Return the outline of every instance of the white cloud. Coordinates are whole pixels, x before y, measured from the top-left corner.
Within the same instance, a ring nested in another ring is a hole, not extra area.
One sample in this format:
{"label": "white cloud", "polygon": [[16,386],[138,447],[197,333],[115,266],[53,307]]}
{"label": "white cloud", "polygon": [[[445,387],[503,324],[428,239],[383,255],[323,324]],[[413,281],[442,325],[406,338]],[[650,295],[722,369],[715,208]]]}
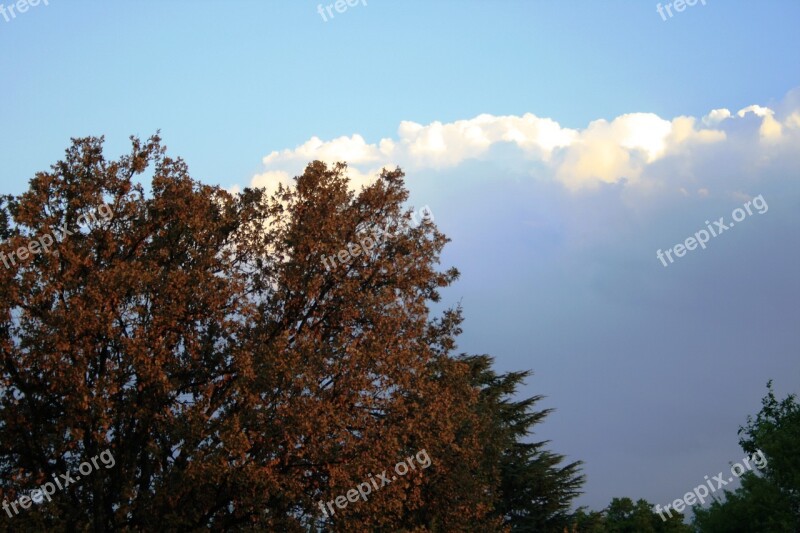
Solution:
{"label": "white cloud", "polygon": [[[777,120],[772,109],[753,104],[733,114],[726,108],[714,109],[699,120],[695,117],[683,116],[668,120],[651,113],[634,113],[622,115],[610,121],[600,119],[579,130],[563,127],[553,119],[538,117],[530,113],[519,116],[496,116],[485,114],[469,119],[446,123],[436,121],[427,125],[406,121],[400,123],[396,137],[369,143],[360,135],[344,136],[328,141],[313,137],[300,146],[270,153],[263,160],[265,170],[252,178],[251,186],[264,186],[273,191],[279,183],[290,184],[292,176],[300,174],[307,163],[315,159],[330,162],[347,161],[354,190],[371,182],[382,168],[398,166],[412,171],[429,170],[433,172],[459,167],[469,161],[487,161],[502,168],[531,168],[531,174],[558,181],[569,190],[593,189],[603,184],[621,183],[627,186],[638,185],[649,168],[677,158],[684,162],[678,171],[685,179],[693,154],[713,146],[727,147],[739,157],[745,142],[735,142],[730,136],[745,139],[752,133],[771,146],[797,142],[800,128],[800,111],[785,114],[784,124]],[[685,190],[709,190],[697,184],[690,184]],[[680,185],[675,183],[670,190],[679,191]],[[513,150],[495,150],[505,145]],[[761,120],[747,119],[751,114]],[[748,150],[759,150],[755,145]]]}
{"label": "white cloud", "polygon": [[686,145],[710,143],[720,142],[726,140],[726,135],[724,131],[715,129],[698,129],[696,126],[696,118],[682,116],[673,119],[669,135],[667,141],[673,152],[677,151],[680,145]]}
{"label": "white cloud", "polygon": [[279,185],[290,186],[292,183],[292,179],[288,172],[277,170],[272,170],[257,175],[252,178],[250,186],[255,187],[264,187],[267,191],[268,195],[271,195],[278,190]]}
{"label": "white cloud", "polygon": [[742,109],[737,112],[737,116],[741,118],[745,116],[748,113],[752,113],[760,117],[770,116],[775,113],[771,109],[757,105],[752,105],[746,107]]}
{"label": "white cloud", "polygon": [[379,160],[381,156],[380,150],[373,145],[367,144],[361,135],[354,135],[350,137],[343,136],[328,142],[324,142],[315,136],[302,145],[292,150],[287,149],[280,152],[274,151],[263,159],[263,163],[268,166],[298,161],[308,161],[312,159],[317,159],[325,161],[332,161],[346,160],[354,164],[366,163]]}
{"label": "white cloud", "polygon": [[725,108],[711,110],[709,114],[703,117],[702,122],[707,125],[710,126],[716,125],[727,119],[731,118],[732,116],[731,112]]}
{"label": "white cloud", "polygon": [[771,109],[757,105],[751,105],[738,111],[737,115],[741,118],[745,117],[748,113],[752,113],[758,117],[763,118],[759,132],[762,139],[768,141],[779,141],[782,135],[782,126],[774,117],[775,112]]}
{"label": "white cloud", "polygon": [[550,119],[541,119],[529,113],[520,117],[514,116],[495,116],[484,114],[469,120],[462,120],[447,124],[435,122],[427,126],[405,121],[401,123],[398,132],[400,141],[397,145],[405,160],[415,167],[424,167],[437,168],[454,166],[468,159],[479,159],[487,153],[492,145],[500,143],[513,143],[526,152],[534,152],[544,160],[548,160],[553,151],[557,148],[569,146],[579,134],[574,130],[563,128],[556,122]]}

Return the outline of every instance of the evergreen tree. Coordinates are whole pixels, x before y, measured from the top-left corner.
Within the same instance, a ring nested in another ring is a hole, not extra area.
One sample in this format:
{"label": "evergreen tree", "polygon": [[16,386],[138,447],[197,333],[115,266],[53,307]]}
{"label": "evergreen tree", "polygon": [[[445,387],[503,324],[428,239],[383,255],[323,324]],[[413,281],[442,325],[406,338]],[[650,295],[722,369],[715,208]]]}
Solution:
{"label": "evergreen tree", "polygon": [[511,372],[499,375],[492,370],[493,359],[485,355],[461,357],[470,365],[473,385],[479,388],[480,394],[477,410],[485,423],[484,467],[492,479],[497,479],[497,504],[494,512],[513,531],[561,532],[569,522],[569,512],[573,499],[579,495],[584,478],[580,471],[581,461],[563,464],[565,458],[546,449],[547,441],[527,442],[536,425],[540,423],[551,413],[550,409],[536,410],[536,404],[543,398],[539,395],[517,401],[518,389],[531,372]]}

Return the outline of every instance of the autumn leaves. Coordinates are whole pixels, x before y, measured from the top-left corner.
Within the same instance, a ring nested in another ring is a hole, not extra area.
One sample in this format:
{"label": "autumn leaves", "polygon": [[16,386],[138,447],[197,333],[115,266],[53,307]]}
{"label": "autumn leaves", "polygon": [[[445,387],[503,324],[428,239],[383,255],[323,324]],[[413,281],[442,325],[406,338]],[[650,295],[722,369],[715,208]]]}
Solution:
{"label": "autumn leaves", "polygon": [[[526,372],[497,375],[488,356],[462,357],[454,353],[462,319],[460,307],[433,314],[429,305],[459,276],[456,268],[440,269],[441,253],[448,240],[435,225],[430,207],[409,211],[402,170],[387,170],[356,195],[349,186],[345,166],[311,162],[293,186],[270,195],[261,188],[233,193],[193,181],[184,162],[167,156],[157,136],[145,141],[133,138],[131,154],[113,162],[103,158],[102,138],[77,139],[53,173],[39,173],[24,196],[0,200],[0,232],[6,253],[64,223],[59,262],[39,257],[20,268],[0,269],[0,443],[0,499],[14,500],[39,488],[55,472],[80,471],[81,481],[51,495],[52,500],[11,516],[0,511],[0,530],[151,531],[502,531],[505,518],[541,514],[562,516],[582,481],[578,463],[560,465],[563,458],[519,442],[547,413],[530,408],[537,399],[512,401]],[[104,200],[113,206],[113,220],[88,232],[73,233],[77,213],[96,212]],[[114,467],[97,471],[87,481],[78,465],[104,448],[113,451]],[[335,260],[348,266],[325,272],[319,258],[342,248]],[[151,174],[149,193],[140,180]],[[365,239],[359,228],[374,228]],[[524,485],[525,502],[515,496]]]}
{"label": "autumn leaves", "polygon": [[[359,484],[357,489],[351,489],[346,493],[346,497],[341,495],[326,503],[322,501],[317,503],[325,516],[333,516],[335,511],[333,506],[334,502],[339,509],[343,509],[347,507],[348,503],[356,503],[360,497],[363,501],[367,501],[367,496],[372,493],[372,489],[379,490],[397,479],[397,476],[405,476],[410,470],[415,471],[416,467],[414,463],[415,457],[422,469],[426,469],[433,463],[424,448],[414,456],[409,456],[403,461],[396,464],[394,470],[396,474],[389,478],[386,470],[376,476],[369,474],[369,480]],[[420,459],[421,455],[425,459]]]}
{"label": "autumn leaves", "polygon": [[[336,262],[337,257],[342,265],[348,264],[354,258],[362,254],[367,255],[383,241],[384,236],[389,238],[393,238],[398,234],[388,231],[390,227],[399,228],[401,224],[395,223],[387,222],[383,228],[378,225],[373,226],[370,231],[365,230],[361,232],[357,242],[352,242],[348,244],[346,249],[342,249],[335,255],[331,259],[322,254],[322,262],[328,272],[332,270],[327,261],[330,261],[334,271],[337,267]],[[411,222],[410,227],[417,227],[423,220],[434,221],[433,213],[427,205],[419,209],[420,221],[418,222],[416,216],[416,211],[411,213]],[[372,238],[369,237],[371,232]]]}
{"label": "autumn leaves", "polygon": [[[38,239],[31,239],[26,246],[22,246],[8,253],[0,250],[0,259],[8,270],[12,265],[16,266],[15,255],[18,260],[23,261],[27,260],[31,255],[35,255],[41,253],[49,253],[52,245],[77,232],[77,229],[72,230],[68,229],[68,223],[65,222],[61,227],[54,228],[51,233],[45,233],[39,236]],[[94,213],[90,211],[86,213],[79,215],[76,220],[76,225],[90,227],[90,220],[92,225],[97,225],[98,221]],[[103,221],[107,222],[113,218],[113,212],[110,205],[102,204],[97,209],[100,213]]]}

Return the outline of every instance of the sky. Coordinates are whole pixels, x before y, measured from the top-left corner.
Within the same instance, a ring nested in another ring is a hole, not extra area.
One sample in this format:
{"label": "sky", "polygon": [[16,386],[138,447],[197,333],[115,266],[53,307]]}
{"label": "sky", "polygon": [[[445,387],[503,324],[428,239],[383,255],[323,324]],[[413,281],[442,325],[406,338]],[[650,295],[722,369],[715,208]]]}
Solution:
{"label": "sky", "polygon": [[[31,177],[61,158],[72,137],[105,135],[109,158],[125,153],[130,135],[146,137],[159,130],[170,153],[186,160],[195,179],[230,189],[288,183],[312,159],[348,161],[354,187],[368,183],[383,166],[404,168],[414,205],[429,205],[437,223],[452,240],[443,257],[443,266],[457,266],[462,278],[443,293],[445,305],[463,304],[466,320],[459,350],[494,355],[501,370],[533,369],[524,394],[546,394],[542,406],[556,409],[535,435],[572,460],[584,460],[587,483],[579,503],[599,510],[617,495],[667,504],[742,458],[736,431],[759,407],[770,378],[779,394],[800,392],[798,244],[800,209],[800,1],[705,0],[663,18],[652,1],[359,1],[341,13],[310,0],[126,1],[49,0],[6,19],[0,9],[0,183],[2,194],[23,193]],[[717,224],[729,228],[697,245]]]}

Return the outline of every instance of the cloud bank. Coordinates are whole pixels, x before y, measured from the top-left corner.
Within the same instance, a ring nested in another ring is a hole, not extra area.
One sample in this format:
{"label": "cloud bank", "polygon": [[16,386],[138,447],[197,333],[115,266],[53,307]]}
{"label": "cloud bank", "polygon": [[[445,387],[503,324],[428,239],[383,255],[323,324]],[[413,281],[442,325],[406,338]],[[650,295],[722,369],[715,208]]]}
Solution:
{"label": "cloud bank", "polygon": [[[369,144],[361,135],[344,136],[327,141],[314,137],[298,147],[273,152],[263,158],[264,170],[252,178],[250,185],[275,189],[279,183],[290,184],[292,176],[299,174],[310,160],[318,159],[330,163],[342,161],[348,162],[353,189],[372,181],[382,168],[399,166],[407,171],[445,171],[474,162],[488,163],[502,169],[522,170],[532,178],[557,182],[571,192],[593,190],[606,184],[618,184],[643,191],[665,188],[685,194],[708,194],[708,187],[699,183],[704,180],[696,172],[705,160],[726,154],[740,162],[743,168],[762,165],[800,147],[800,99],[796,92],[787,96],[779,111],[758,105],[751,105],[735,112],[725,108],[715,109],[703,117],[679,116],[669,120],[650,113],[632,113],[619,116],[612,120],[598,119],[582,129],[565,128],[552,118],[542,118],[530,113],[519,116],[496,116],[488,114],[449,123],[435,122],[425,125],[405,120],[399,124],[396,137]],[[666,164],[675,171],[671,177],[658,177]]]}
{"label": "cloud bank", "polygon": [[[668,119],[649,113],[630,113],[608,120],[595,120],[582,129],[563,128],[556,120],[534,116],[482,116],[450,123],[400,123],[396,136],[371,143],[358,134],[325,141],[315,137],[294,148],[269,153],[250,185],[272,189],[298,175],[310,160],[347,161],[354,189],[374,178],[382,167],[403,167],[415,205],[429,204],[438,225],[452,241],[443,253],[443,266],[458,266],[462,279],[443,294],[446,305],[462,301],[467,321],[458,346],[467,353],[492,353],[508,369],[534,368],[537,374],[523,394],[546,394],[548,406],[559,409],[536,438],[551,439],[560,453],[586,461],[589,498],[580,502],[601,509],[613,496],[628,495],[666,502],[701,473],[739,457],[735,430],[762,397],[767,379],[775,378],[778,389],[794,393],[800,371],[797,302],[800,297],[800,249],[796,246],[800,215],[800,91],[793,91],[777,104],[713,109],[702,117],[680,116]],[[666,269],[657,257],[657,250],[670,247],[738,207],[760,194],[769,206],[768,213],[754,216]],[[640,472],[662,465],[645,479]]]}

